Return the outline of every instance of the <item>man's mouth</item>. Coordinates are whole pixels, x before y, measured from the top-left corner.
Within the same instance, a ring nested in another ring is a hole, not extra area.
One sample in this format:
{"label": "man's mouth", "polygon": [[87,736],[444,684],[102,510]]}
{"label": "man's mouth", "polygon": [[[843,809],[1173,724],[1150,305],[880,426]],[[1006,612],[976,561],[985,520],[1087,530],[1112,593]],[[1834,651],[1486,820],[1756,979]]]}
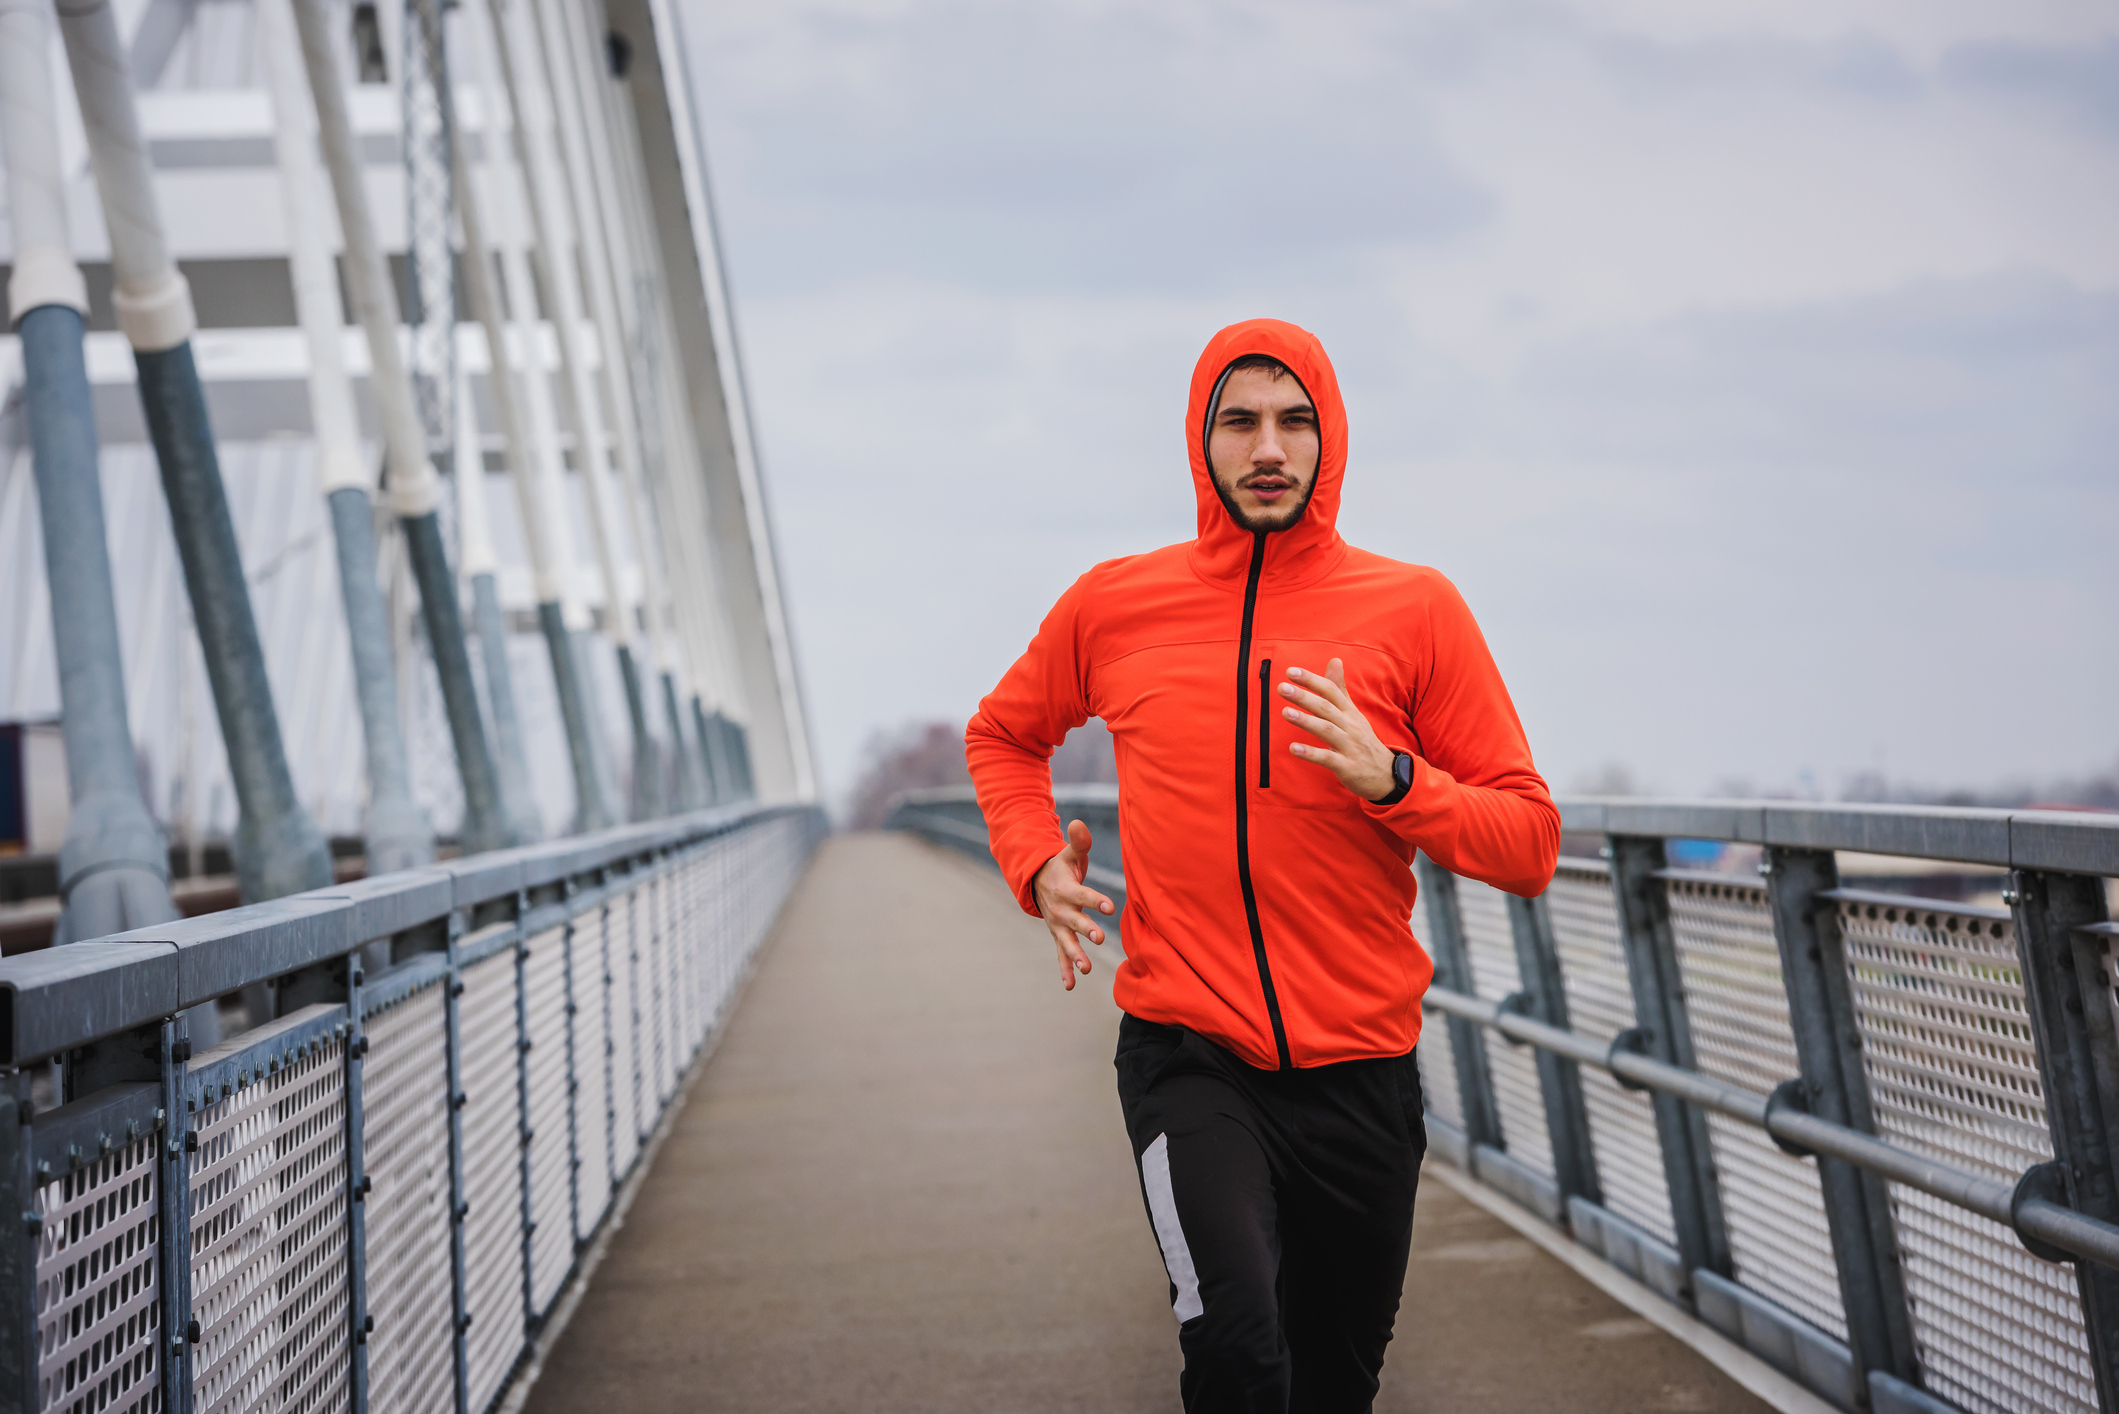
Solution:
{"label": "man's mouth", "polygon": [[1293,483],[1285,478],[1275,477],[1261,477],[1248,480],[1243,483],[1244,488],[1259,500],[1267,502],[1275,501],[1292,488]]}

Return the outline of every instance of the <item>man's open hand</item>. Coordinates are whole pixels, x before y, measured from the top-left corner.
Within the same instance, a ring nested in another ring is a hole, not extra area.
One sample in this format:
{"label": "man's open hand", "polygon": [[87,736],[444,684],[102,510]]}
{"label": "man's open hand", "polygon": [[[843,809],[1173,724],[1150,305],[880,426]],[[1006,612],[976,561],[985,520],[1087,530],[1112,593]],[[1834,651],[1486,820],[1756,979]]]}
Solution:
{"label": "man's open hand", "polygon": [[1033,882],[1035,901],[1055,941],[1065,989],[1071,990],[1075,984],[1077,967],[1082,975],[1091,972],[1091,964],[1077,934],[1100,946],[1106,936],[1087,910],[1093,909],[1107,917],[1116,911],[1111,900],[1083,884],[1093,837],[1085,823],[1077,818],[1067,828],[1068,846],[1041,866]]}
{"label": "man's open hand", "polygon": [[1329,769],[1350,792],[1373,803],[1394,789],[1394,752],[1380,742],[1364,716],[1354,707],[1346,690],[1342,660],[1333,658],[1323,676],[1292,665],[1287,670],[1288,681],[1279,686],[1280,695],[1292,705],[1282,708],[1284,718],[1315,736],[1323,745],[1291,744],[1291,754]]}

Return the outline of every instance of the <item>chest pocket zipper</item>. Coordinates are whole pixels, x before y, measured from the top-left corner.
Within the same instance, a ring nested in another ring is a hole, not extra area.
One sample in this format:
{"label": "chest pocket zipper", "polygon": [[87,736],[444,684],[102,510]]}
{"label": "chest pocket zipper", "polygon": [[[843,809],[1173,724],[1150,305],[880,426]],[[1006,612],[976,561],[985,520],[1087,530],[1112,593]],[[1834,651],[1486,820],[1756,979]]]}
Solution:
{"label": "chest pocket zipper", "polygon": [[1269,685],[1272,663],[1271,659],[1262,659],[1259,666],[1258,681],[1258,783],[1260,790],[1270,789],[1270,768],[1271,754]]}

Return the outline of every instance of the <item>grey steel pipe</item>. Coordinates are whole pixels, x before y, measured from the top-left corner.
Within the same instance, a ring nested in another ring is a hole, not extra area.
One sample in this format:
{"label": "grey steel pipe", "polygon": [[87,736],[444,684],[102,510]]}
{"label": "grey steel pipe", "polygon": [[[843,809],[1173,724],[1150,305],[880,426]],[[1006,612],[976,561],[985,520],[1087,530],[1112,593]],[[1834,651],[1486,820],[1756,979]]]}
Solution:
{"label": "grey steel pipe", "polygon": [[716,755],[711,743],[711,732],[705,707],[701,697],[695,693],[691,700],[691,706],[706,806],[718,806],[728,799],[716,768]]}
{"label": "grey steel pipe", "polygon": [[532,799],[528,765],[513,690],[506,627],[498,595],[498,559],[492,543],[486,507],[483,445],[467,375],[459,363],[457,395],[453,401],[457,416],[455,485],[458,493],[458,532],[462,570],[471,587],[473,626],[483,658],[487,702],[491,717],[502,806],[513,838],[520,844],[543,838],[542,821]]}
{"label": "grey steel pipe", "polygon": [[274,139],[290,236],[290,272],[310,365],[308,379],[320,485],[330,514],[363,737],[368,789],[363,828],[368,873],[372,876],[431,863],[435,855],[432,825],[414,800],[384,599],[378,579],[370,474],[361,454],[355,399],[341,344],[343,316],[335,261],[323,223],[325,197],[313,143],[315,125],[288,0],[255,0],[258,34],[275,114]]}
{"label": "grey steel pipe", "polygon": [[391,507],[399,516],[421,600],[466,798],[460,837],[467,853],[500,847],[512,841],[501,802],[498,775],[472,677],[457,585],[438,521],[440,492],[398,343],[399,312],[369,212],[361,166],[328,22],[320,0],[293,0],[296,28],[318,120],[319,136],[340,218],[347,287],[372,358],[370,385],[384,433]]}
{"label": "grey steel pipe", "polygon": [[680,696],[673,671],[663,671],[660,676],[665,713],[671,744],[673,779],[671,783],[673,792],[672,807],[688,810],[700,808],[706,803],[700,791],[693,755],[687,746],[682,716],[679,705]]}
{"label": "grey steel pipe", "polygon": [[241,813],[233,852],[244,898],[255,901],[330,884],[334,874],[324,836],[294,791],[190,338],[196,322],[187,285],[168,254],[130,86],[126,53],[107,0],[61,5],[61,29],[88,138],[91,161],[111,242],[116,316],[135,352],[139,386],[217,709]]}
{"label": "grey steel pipe", "polygon": [[[44,548],[72,807],[57,863],[61,909],[52,941],[61,944],[173,919],[166,841],[145,807],[136,778],[100,481],[98,444],[83,345],[86,287],[71,254],[57,144],[45,12],[38,0],[0,0],[0,141],[4,146],[15,261],[8,292],[25,363],[25,402]],[[209,1006],[191,1027],[194,1039],[218,1040],[218,1018]]]}
{"label": "grey steel pipe", "polygon": [[[571,423],[597,557],[605,589],[605,629],[625,664],[631,657],[633,607],[620,571],[612,513],[603,416],[582,340],[582,291],[558,157],[554,151],[554,85],[547,72],[523,0],[487,0],[496,53],[514,121],[551,314],[560,353],[562,404]],[[640,806],[643,769],[652,781],[655,750],[643,711],[632,713],[635,807]],[[622,349],[605,349],[605,360],[622,357]]]}
{"label": "grey steel pipe", "polygon": [[640,668],[630,644],[620,644],[616,649],[632,732],[633,749],[631,802],[633,819],[650,819],[663,812],[659,758],[648,724],[645,695]]}
{"label": "grey steel pipe", "polygon": [[1625,1050],[1607,1050],[1586,1038],[1447,989],[1430,986],[1422,1004],[1444,1013],[1476,1021],[1509,1037],[1602,1069],[1645,1087],[1660,1090],[1764,1130],[1792,1146],[1832,1156],[1947,1201],[2035,1239],[2105,1265],[2119,1267],[2119,1228],[2039,1197],[2015,1204],[2015,1186],[1937,1161],[1785,1105],[1774,1105],[1772,1097],[1735,1086]]}
{"label": "grey steel pipe", "polygon": [[[538,601],[538,618],[554,674],[577,799],[576,828],[583,831],[606,828],[611,819],[591,746],[583,691],[561,600],[562,588],[545,501],[537,484],[536,463],[522,412],[500,297],[494,286],[481,196],[465,154],[460,123],[449,125],[457,211],[464,239],[464,268],[471,305],[486,338],[489,357],[489,387],[501,428],[511,484],[515,490]],[[489,154],[497,148],[490,98],[485,135]]]}

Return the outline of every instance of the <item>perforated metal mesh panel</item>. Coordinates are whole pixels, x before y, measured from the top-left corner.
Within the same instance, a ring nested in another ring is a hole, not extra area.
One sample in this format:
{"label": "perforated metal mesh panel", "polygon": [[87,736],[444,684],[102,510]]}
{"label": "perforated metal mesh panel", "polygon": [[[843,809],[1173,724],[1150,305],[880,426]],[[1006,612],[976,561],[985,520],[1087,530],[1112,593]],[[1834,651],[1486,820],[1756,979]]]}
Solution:
{"label": "perforated metal mesh panel", "polygon": [[42,1222],[35,1254],[38,1410],[64,1414],[116,1413],[147,1414],[160,1409],[159,1184],[156,1167],[157,1136],[149,1135],[35,1189],[35,1209]]}
{"label": "perforated metal mesh panel", "polygon": [[708,1029],[718,1026],[730,999],[739,970],[737,943],[731,933],[731,850],[727,841],[717,840],[710,844],[701,859],[703,899],[701,924],[705,939],[705,1010]]}
{"label": "perforated metal mesh panel", "polygon": [[532,1209],[531,1277],[534,1310],[543,1314],[560,1290],[573,1261],[572,1205],[569,1172],[567,1013],[567,961],[564,929],[552,929],[529,940],[523,980],[528,1021],[531,1138],[529,1144]]}
{"label": "perforated metal mesh panel", "polygon": [[[1549,1133],[1533,1050],[1512,1044],[1494,1035],[1486,1038],[1490,1070],[1506,1153],[1547,1179],[1555,1174]],[[1474,880],[1458,878],[1457,887],[1460,914],[1477,994],[1484,1000],[1498,1001],[1522,988],[1505,894]]]}
{"label": "perforated metal mesh panel", "polygon": [[368,1348],[370,1409],[377,1414],[426,1414],[453,1406],[452,1277],[450,1246],[445,999],[438,982],[365,1019],[369,1051],[363,1066],[363,1164],[372,1187],[366,1198],[367,1310],[375,1325]]}
{"label": "perforated metal mesh panel", "polygon": [[515,953],[508,948],[462,970],[463,991],[458,1001],[459,1069],[464,1096],[461,1113],[464,1215],[465,1301],[471,1324],[466,1336],[466,1363],[471,1409],[482,1410],[497,1391],[525,1344],[520,1157],[520,1121]]}
{"label": "perforated metal mesh panel", "polygon": [[594,1227],[610,1197],[611,1162],[609,1116],[611,1098],[608,1047],[607,1011],[609,1002],[604,951],[603,909],[599,907],[575,917],[570,945],[574,1005],[574,1051],[576,1062],[574,1105],[577,1205],[575,1218],[578,1237],[585,1237]]}
{"label": "perforated metal mesh panel", "polygon": [[198,1146],[189,1156],[192,1316],[201,1329],[193,1356],[193,1401],[198,1414],[251,1409],[328,1410],[349,1408],[346,1110],[344,1041],[316,1042],[285,1064],[268,1066],[262,1053],[248,1083],[191,1116]]}
{"label": "perforated metal mesh panel", "polygon": [[678,867],[679,887],[679,915],[677,935],[680,940],[677,995],[680,1001],[680,1032],[683,1042],[683,1055],[679,1068],[689,1064],[703,1037],[701,970],[705,941],[699,907],[700,867],[699,854],[695,851],[686,855]]}
{"label": "perforated metal mesh panel", "polygon": [[[1668,883],[1669,909],[1683,976],[1697,1066],[1705,1073],[1756,1092],[1799,1074],[1789,1012],[1765,889],[1744,880],[1713,882],[1673,880]],[[1737,1280],[1844,1341],[1846,1328],[1815,1164],[1784,1153],[1761,1131],[1713,1114],[1707,1118]]]}
{"label": "perforated metal mesh panel", "polygon": [[[668,920],[669,875],[658,867],[641,893],[644,914],[637,940],[640,970],[640,1003],[644,1021],[643,1064],[649,1117],[669,1098],[673,1071],[671,1063],[673,1047],[669,1023],[668,965],[672,948]],[[644,1116],[642,1131],[653,1129],[652,1119]]]}
{"label": "perforated metal mesh panel", "polygon": [[[2023,1170],[2053,1156],[2012,924],[2006,913],[1918,901],[1900,907],[1843,902],[1840,912],[1876,1121],[1884,1138],[1954,1165],[2012,1183]],[[1914,1190],[1891,1184],[1892,1204],[1927,1387],[1978,1414],[2026,1409],[2090,1411],[2098,1406],[2072,1270],[2031,1257],[2009,1229]]]}
{"label": "perforated metal mesh panel", "polygon": [[609,972],[609,1011],[612,1108],[611,1125],[614,1174],[622,1179],[638,1152],[642,1123],[639,1008],[635,963],[638,908],[632,894],[612,898],[606,918],[607,956]]}
{"label": "perforated metal mesh panel", "polygon": [[[1423,1013],[1417,1056],[1422,1079],[1423,1097],[1426,1112],[1461,1129],[1463,1125],[1463,1108],[1447,1016],[1435,1010]],[[1423,893],[1421,901],[1422,916],[1431,937],[1435,930],[1432,898]]]}
{"label": "perforated metal mesh panel", "polygon": [[1463,1126],[1461,1095],[1446,1019],[1441,1013],[1427,1013],[1417,1048],[1417,1058],[1421,1078],[1424,1112],[1428,1117],[1445,1121],[1461,1130]]}
{"label": "perforated metal mesh panel", "polygon": [[[1600,861],[1566,860],[1545,895],[1565,987],[1570,1025],[1576,1032],[1604,1044],[1635,1025],[1636,1017],[1609,868]],[[1646,1093],[1625,1091],[1600,1067],[1582,1066],[1580,1074],[1604,1206],[1674,1247],[1676,1236],[1651,1101]]]}

